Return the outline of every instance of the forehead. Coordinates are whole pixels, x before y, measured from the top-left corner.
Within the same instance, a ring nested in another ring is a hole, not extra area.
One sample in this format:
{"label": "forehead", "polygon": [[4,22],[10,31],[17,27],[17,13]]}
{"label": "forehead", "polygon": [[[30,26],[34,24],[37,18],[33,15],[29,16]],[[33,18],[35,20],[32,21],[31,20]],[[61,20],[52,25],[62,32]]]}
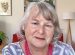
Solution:
{"label": "forehead", "polygon": [[42,14],[39,14],[38,16],[31,18],[30,17],[28,22],[36,22],[44,24],[52,24],[53,25],[52,21],[50,20],[45,19]]}
{"label": "forehead", "polygon": [[40,6],[34,5],[31,9],[29,13],[29,18],[32,18],[30,19],[35,18],[36,18],[40,16],[41,14],[43,16],[43,20],[44,19],[47,21],[52,21],[53,20],[52,17],[51,12],[47,9],[49,8],[44,8],[46,9],[42,8],[38,7]]}
{"label": "forehead", "polygon": [[33,21],[45,22],[51,22],[51,20],[49,20],[45,19],[43,15],[42,14],[38,14],[38,16],[31,18]]}

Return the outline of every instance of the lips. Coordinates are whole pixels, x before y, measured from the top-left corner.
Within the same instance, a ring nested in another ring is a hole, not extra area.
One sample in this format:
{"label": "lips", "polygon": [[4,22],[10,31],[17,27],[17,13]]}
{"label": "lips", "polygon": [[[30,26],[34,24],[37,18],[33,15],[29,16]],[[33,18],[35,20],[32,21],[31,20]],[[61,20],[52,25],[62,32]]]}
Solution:
{"label": "lips", "polygon": [[36,37],[36,39],[43,40],[45,40],[45,38]]}

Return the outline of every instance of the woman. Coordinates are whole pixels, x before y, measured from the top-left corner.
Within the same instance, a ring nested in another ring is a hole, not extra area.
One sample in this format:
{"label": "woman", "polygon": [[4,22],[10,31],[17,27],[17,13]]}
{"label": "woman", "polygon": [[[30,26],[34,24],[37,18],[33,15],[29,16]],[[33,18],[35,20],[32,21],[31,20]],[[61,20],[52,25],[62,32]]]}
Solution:
{"label": "woman", "polygon": [[3,55],[74,55],[74,51],[73,51],[72,47],[64,43],[60,42],[57,41],[57,39],[60,33],[61,33],[58,21],[58,18],[53,7],[49,4],[45,2],[33,2],[29,4],[26,10],[23,18],[21,22],[20,33],[24,36],[24,40],[21,41],[16,43],[12,43],[3,48]]}

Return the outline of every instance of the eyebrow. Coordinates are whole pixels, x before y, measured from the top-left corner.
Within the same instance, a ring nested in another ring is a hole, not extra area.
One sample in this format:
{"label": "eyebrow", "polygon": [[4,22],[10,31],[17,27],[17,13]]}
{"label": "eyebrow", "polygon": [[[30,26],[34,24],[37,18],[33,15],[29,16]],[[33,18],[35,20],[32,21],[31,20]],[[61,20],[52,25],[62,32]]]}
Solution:
{"label": "eyebrow", "polygon": [[[52,23],[52,21],[51,20],[47,20],[46,19],[47,23]],[[40,20],[35,19],[31,19],[34,21],[40,22],[38,21]]]}
{"label": "eyebrow", "polygon": [[36,19],[31,19],[34,21],[39,21]]}

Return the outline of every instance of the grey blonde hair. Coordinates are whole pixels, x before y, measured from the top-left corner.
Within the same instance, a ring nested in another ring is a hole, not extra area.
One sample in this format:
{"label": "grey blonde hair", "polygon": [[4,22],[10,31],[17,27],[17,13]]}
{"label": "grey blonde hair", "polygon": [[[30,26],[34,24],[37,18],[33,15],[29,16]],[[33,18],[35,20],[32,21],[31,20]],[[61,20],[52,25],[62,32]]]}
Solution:
{"label": "grey blonde hair", "polygon": [[43,13],[42,14],[47,20],[51,20],[55,28],[54,39],[53,37],[54,40],[58,38],[58,36],[61,32],[59,25],[58,19],[55,9],[53,8],[54,7],[49,4],[50,3],[43,2],[31,2],[27,7],[25,11],[25,13],[21,21],[20,29],[20,33],[23,35],[25,35],[24,31],[22,29],[23,26],[26,25],[28,19],[31,9],[31,8],[36,7],[38,7],[39,11],[39,13]]}

